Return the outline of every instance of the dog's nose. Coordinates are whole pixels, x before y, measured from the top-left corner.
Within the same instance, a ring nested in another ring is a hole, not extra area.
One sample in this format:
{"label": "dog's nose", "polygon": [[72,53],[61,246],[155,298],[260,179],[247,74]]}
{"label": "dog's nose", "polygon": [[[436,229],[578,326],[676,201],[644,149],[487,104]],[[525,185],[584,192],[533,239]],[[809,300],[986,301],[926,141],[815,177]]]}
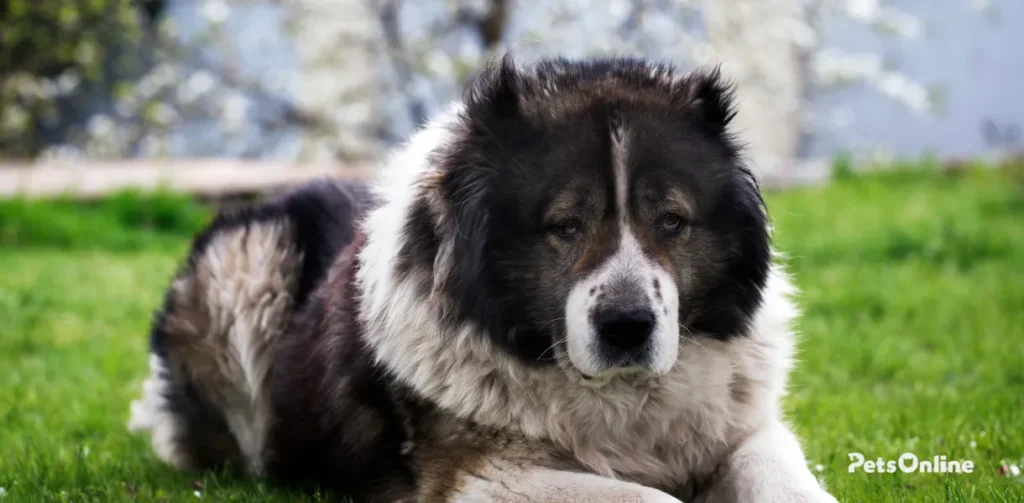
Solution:
{"label": "dog's nose", "polygon": [[611,308],[599,309],[595,314],[595,324],[600,340],[604,343],[624,351],[634,350],[645,344],[650,338],[654,328],[656,320],[655,314],[650,309],[637,309],[623,310]]}

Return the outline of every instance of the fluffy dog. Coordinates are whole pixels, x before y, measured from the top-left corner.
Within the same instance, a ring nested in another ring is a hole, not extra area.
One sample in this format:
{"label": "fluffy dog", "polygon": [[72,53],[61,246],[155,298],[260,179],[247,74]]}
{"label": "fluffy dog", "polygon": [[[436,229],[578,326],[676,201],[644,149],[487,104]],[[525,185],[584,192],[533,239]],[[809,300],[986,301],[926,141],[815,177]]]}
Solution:
{"label": "fluffy dog", "polygon": [[523,69],[507,58],[488,67],[460,101],[433,119],[388,158],[372,188],[321,180],[245,210],[223,214],[195,239],[189,257],[173,280],[152,328],[149,378],[132,410],[131,428],[149,431],[157,456],[182,470],[236,463],[285,483],[330,489],[359,501],[516,502],[833,501],[808,470],[800,444],[781,417],[780,405],[794,353],[792,288],[773,260],[766,208],[728,125],[734,114],[730,88],[715,70],[681,74],[669,67],[636,59],[547,60]]}

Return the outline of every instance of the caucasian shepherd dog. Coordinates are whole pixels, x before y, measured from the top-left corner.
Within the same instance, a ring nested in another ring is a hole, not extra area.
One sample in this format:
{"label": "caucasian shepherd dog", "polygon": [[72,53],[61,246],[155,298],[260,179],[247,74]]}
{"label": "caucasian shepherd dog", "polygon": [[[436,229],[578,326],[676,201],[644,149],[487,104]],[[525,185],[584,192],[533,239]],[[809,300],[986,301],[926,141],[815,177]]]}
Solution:
{"label": "caucasian shepherd dog", "polygon": [[550,60],[520,68],[507,57],[487,68],[460,100],[420,129],[383,163],[380,180],[368,187],[329,181],[313,182],[255,206],[222,214],[195,238],[190,254],[172,281],[152,326],[149,378],[131,412],[130,428],[149,431],[157,456],[181,470],[231,464],[284,483],[320,488],[362,502],[691,502],[835,502],[818,484],[779,409],[794,354],[792,287],[773,260],[766,208],[729,126],[734,114],[730,88],[715,70],[681,74],[669,67],[636,59]]}

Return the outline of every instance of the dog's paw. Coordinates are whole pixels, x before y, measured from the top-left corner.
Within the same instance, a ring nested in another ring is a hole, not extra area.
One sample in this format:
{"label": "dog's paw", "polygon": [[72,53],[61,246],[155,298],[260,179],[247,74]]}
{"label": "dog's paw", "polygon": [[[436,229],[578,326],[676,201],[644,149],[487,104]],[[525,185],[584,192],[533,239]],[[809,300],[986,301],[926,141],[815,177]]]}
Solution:
{"label": "dog's paw", "polygon": [[837,499],[832,495],[822,489],[818,491],[816,495],[813,495],[809,501],[816,503],[838,503]]}
{"label": "dog's paw", "polygon": [[579,491],[575,491],[570,495],[562,494],[528,500],[531,502],[558,503],[682,503],[679,499],[659,490],[640,485],[630,484],[616,487],[583,489]]}
{"label": "dog's paw", "polygon": [[815,484],[801,487],[753,486],[738,488],[734,487],[726,488],[719,488],[699,496],[693,503],[838,503],[837,499],[826,491]]}
{"label": "dog's paw", "polygon": [[642,491],[638,496],[637,503],[682,503],[680,500],[666,493],[656,489],[646,487],[642,487]]}
{"label": "dog's paw", "polygon": [[780,495],[780,497],[769,500],[780,503],[838,503],[835,497],[822,489],[812,489]]}

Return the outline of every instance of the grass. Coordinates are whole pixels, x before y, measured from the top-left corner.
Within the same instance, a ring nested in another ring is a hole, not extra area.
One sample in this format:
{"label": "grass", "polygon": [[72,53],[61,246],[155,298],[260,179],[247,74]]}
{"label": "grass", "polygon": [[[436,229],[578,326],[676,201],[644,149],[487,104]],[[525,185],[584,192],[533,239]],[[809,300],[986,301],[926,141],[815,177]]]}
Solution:
{"label": "grass", "polygon": [[[789,255],[788,265],[802,291],[802,354],[785,405],[815,471],[841,501],[1024,501],[1024,478],[1000,475],[1000,463],[1024,465],[1024,168],[998,170],[967,169],[944,175],[924,168],[869,175],[846,173],[830,186],[768,194],[778,247]],[[188,235],[209,217],[207,209],[176,196],[128,194],[97,204],[0,202],[0,484],[6,501],[191,501],[197,496],[218,501],[299,501],[312,499],[224,473],[180,474],[156,461],[146,440],[126,433],[127,410],[146,371],[146,333],[149,316],[187,244]],[[848,473],[849,452],[862,452],[867,459],[895,459],[905,452],[974,461],[973,474],[884,474]]]}
{"label": "grass", "polygon": [[69,200],[43,201],[19,199],[0,202],[0,247],[34,248],[45,247],[52,248],[97,249],[107,251],[137,251],[180,247],[190,234],[200,228],[210,217],[211,211],[187,196],[160,191],[149,194],[127,191],[91,204],[81,204]]}

